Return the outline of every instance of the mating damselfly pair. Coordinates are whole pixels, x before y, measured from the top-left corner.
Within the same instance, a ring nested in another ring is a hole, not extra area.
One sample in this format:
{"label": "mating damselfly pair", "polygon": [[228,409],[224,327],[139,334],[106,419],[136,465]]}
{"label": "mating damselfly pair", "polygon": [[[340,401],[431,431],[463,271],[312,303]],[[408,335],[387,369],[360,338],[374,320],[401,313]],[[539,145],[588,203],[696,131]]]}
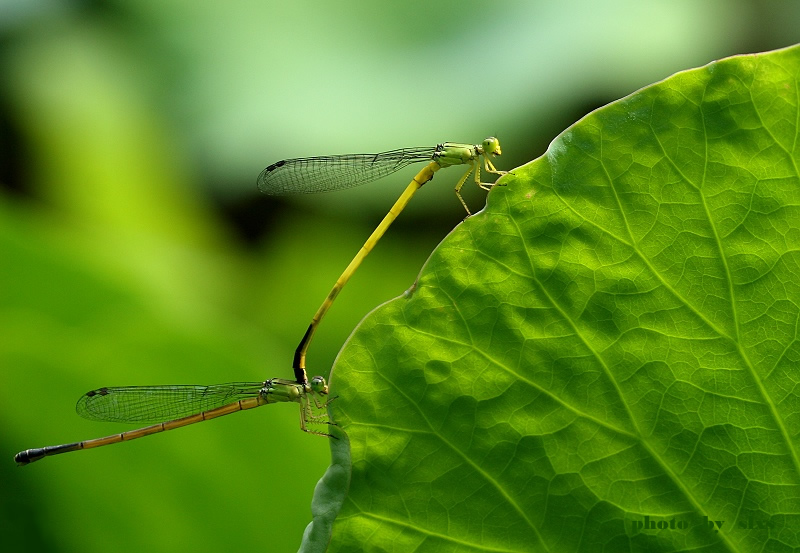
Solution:
{"label": "mating damselfly pair", "polygon": [[100,438],[60,445],[24,450],[14,457],[18,465],[25,465],[48,456],[113,444],[138,438],[272,403],[292,402],[300,404],[300,423],[303,431],[324,436],[333,436],[328,432],[315,429],[316,425],[334,425],[325,410],[330,401],[327,381],[319,375],[307,380],[305,365],[306,353],[318,325],[347,281],[414,195],[439,169],[457,165],[467,165],[468,169],[454,187],[456,195],[469,215],[470,210],[459,192],[469,176],[474,171],[476,185],[487,190],[495,183],[482,183],[480,177],[480,157],[486,172],[501,175],[506,173],[496,169],[489,157],[502,155],[497,138],[489,137],[480,144],[443,143],[431,148],[405,148],[374,154],[354,154],[288,159],[270,165],[258,176],[258,188],[267,195],[282,195],[336,191],[371,182],[417,162],[429,162],[414,178],[338,279],[318,310],[296,350],[293,363],[295,381],[276,378],[260,382],[242,382],[206,386],[184,385],[111,387],[90,391],[80,398],[76,407],[78,414],[91,420],[142,424],[153,423],[145,427]]}

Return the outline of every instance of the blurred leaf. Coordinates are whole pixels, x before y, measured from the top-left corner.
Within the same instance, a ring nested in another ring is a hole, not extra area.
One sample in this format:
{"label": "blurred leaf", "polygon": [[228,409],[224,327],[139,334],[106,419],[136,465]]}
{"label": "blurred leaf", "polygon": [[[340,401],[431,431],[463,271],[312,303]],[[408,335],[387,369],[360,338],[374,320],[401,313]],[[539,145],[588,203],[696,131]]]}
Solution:
{"label": "blurred leaf", "polygon": [[[82,393],[102,385],[192,383],[210,383],[290,375],[291,349],[280,347],[269,333],[220,309],[210,322],[196,319],[183,324],[157,308],[136,282],[94,262],[65,236],[64,227],[53,222],[51,214],[15,205],[0,196],[0,369],[0,420],[4,428],[1,471],[6,493],[0,495],[0,528],[4,529],[3,550],[23,549],[29,544],[45,543],[36,551],[105,551],[113,539],[115,551],[158,551],[175,539],[193,551],[221,551],[228,547],[240,549],[253,540],[241,527],[269,520],[284,530],[269,540],[275,550],[295,550],[309,518],[309,503],[315,478],[328,464],[327,441],[299,431],[297,406],[285,405],[250,411],[133,442],[46,459],[28,467],[16,467],[11,457],[22,449],[109,435],[132,427],[87,421],[75,415],[75,402]],[[243,475],[280,475],[289,473],[309,476],[293,480],[291,493],[276,494],[243,484]],[[261,275],[248,272],[242,275],[248,285],[236,289],[246,291],[255,287]],[[209,262],[226,263],[231,258],[208,256]],[[83,544],[88,534],[96,538]]]}
{"label": "blurred leaf", "polygon": [[[208,383],[290,376],[291,351],[255,321],[271,315],[269,297],[285,293],[279,287],[267,286],[251,254],[235,244],[203,200],[200,187],[190,179],[162,113],[156,111],[141,87],[143,80],[130,75],[127,51],[116,35],[90,27],[73,28],[64,20],[43,40],[17,47],[9,67],[14,119],[25,139],[32,166],[30,186],[35,198],[0,198],[0,404],[0,419],[5,431],[5,494],[0,494],[0,512],[26,513],[33,519],[15,532],[3,532],[4,551],[44,542],[65,550],[100,551],[113,542],[115,551],[157,551],[174,542],[193,552],[239,549],[254,539],[241,529],[269,522],[284,530],[269,540],[276,550],[295,550],[309,518],[309,504],[314,482],[328,464],[327,443],[299,431],[297,406],[259,410],[112,447],[60,456],[19,469],[11,457],[21,449],[108,435],[131,427],[85,421],[75,414],[75,400],[87,390],[106,385]],[[291,493],[270,494],[268,489],[243,483],[249,475],[278,475],[290,473],[310,475],[293,482]],[[254,291],[263,302],[256,306]]]}
{"label": "blurred leaf", "polygon": [[[334,369],[332,388],[339,397],[330,409],[350,439],[333,443],[336,473],[318,489],[317,516],[344,503],[333,528],[332,550],[455,551],[585,551],[603,545],[608,551],[774,551],[800,547],[800,487],[798,359],[800,212],[798,113],[800,47],[765,54],[735,57],[677,75],[594,112],[563,133],[543,157],[519,169],[491,193],[488,208],[456,229],[431,256],[413,294],[382,306],[366,319],[342,352]],[[350,483],[340,472],[352,468]],[[661,526],[638,528],[645,520]]]}

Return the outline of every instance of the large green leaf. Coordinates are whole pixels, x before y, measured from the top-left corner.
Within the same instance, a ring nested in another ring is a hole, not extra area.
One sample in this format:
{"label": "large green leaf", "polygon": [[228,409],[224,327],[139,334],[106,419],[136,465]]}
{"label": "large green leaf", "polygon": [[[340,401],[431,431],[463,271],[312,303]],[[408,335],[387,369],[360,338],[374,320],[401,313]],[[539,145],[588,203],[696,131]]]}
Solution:
{"label": "large green leaf", "polygon": [[558,137],[543,157],[515,171],[491,192],[487,209],[459,226],[433,254],[413,290],[381,307],[367,318],[343,350],[334,369],[332,388],[339,397],[330,408],[348,438],[334,442],[335,467],[320,485],[317,524],[332,524],[337,500],[344,502],[333,524],[332,551],[787,551],[800,549],[800,386],[798,328],[800,317],[800,146],[798,142],[800,47],[760,55],[735,57],[676,75],[590,114]]}

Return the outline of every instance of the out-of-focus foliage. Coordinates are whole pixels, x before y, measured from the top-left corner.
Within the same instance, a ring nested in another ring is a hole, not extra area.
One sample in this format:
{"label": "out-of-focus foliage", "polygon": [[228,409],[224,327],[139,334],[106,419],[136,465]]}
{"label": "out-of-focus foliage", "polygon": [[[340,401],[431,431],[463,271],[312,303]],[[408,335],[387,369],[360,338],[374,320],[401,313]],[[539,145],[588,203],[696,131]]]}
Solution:
{"label": "out-of-focus foliage", "polygon": [[[111,434],[122,429],[84,421],[73,414],[74,401],[86,390],[104,385],[219,382],[289,376],[292,350],[331,284],[407,180],[402,175],[364,190],[275,202],[256,196],[254,178],[266,164],[290,156],[367,151],[501,136],[505,152],[498,165],[508,169],[536,156],[561,129],[591,109],[672,72],[727,55],[789,44],[797,24],[797,10],[759,11],[758,25],[751,25],[755,2],[645,3],[623,0],[603,3],[458,3],[457,9],[428,2],[376,3],[369,8],[362,2],[65,2],[8,0],[0,4],[0,406],[1,439],[0,542],[4,549],[127,551],[270,549],[294,550],[309,519],[312,489],[328,463],[328,442],[299,432],[294,405],[276,405],[126,444],[56,457],[18,470],[10,459],[17,450]],[[344,291],[321,328],[308,356],[312,371],[326,374],[348,333],[369,309],[407,289],[435,244],[464,216],[443,175],[423,190]],[[467,201],[479,206],[484,196],[473,191]]]}

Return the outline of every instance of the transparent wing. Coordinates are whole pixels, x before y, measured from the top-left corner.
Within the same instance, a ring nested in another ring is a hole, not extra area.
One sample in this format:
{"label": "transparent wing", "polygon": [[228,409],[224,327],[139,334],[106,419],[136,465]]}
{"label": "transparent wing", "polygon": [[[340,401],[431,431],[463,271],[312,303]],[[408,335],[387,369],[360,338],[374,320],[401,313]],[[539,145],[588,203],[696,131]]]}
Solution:
{"label": "transparent wing", "polygon": [[340,190],[371,182],[401,169],[409,164],[432,160],[437,147],[399,149],[376,154],[353,154],[289,159],[272,164],[262,171],[257,180],[259,190],[268,195],[281,195],[315,193]]}
{"label": "transparent wing", "polygon": [[90,420],[132,423],[157,423],[193,415],[244,399],[256,397],[264,386],[265,382],[236,382],[209,386],[187,385],[113,387],[100,388],[86,393],[77,401],[76,410],[79,415]]}

